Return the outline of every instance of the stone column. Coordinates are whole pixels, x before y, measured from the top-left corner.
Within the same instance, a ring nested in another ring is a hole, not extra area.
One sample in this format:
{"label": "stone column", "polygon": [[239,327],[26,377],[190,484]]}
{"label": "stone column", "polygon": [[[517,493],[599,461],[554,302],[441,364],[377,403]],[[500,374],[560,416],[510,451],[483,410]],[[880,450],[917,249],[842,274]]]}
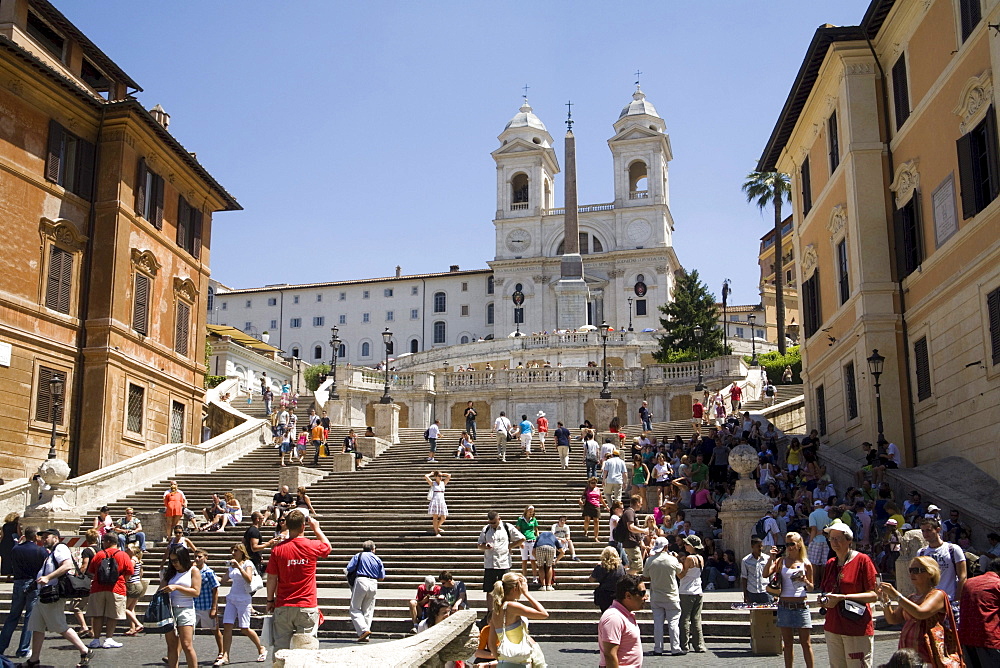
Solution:
{"label": "stone column", "polygon": [[895,588],[904,596],[910,596],[915,590],[910,580],[908,570],[910,562],[920,549],[928,545],[920,529],[912,529],[907,531],[901,536],[900,545],[900,553],[895,565]]}
{"label": "stone column", "polygon": [[348,402],[346,398],[342,398],[335,400],[328,400],[323,408],[327,413],[332,425],[350,425],[349,419]]}
{"label": "stone column", "polygon": [[400,409],[399,404],[392,404],[377,404],[374,406],[375,422],[373,428],[378,437],[388,441],[391,444],[399,444],[399,415]]}
{"label": "stone column", "polygon": [[332,455],[333,465],[334,472],[351,472],[355,471],[355,455],[352,451],[348,453],[337,453]]}
{"label": "stone column", "polygon": [[734,494],[723,502],[722,509],[719,513],[723,528],[723,549],[733,549],[738,560],[750,552],[750,541],[754,526],[773,506],[769,498],[758,491],[751,474],[758,464],[758,454],[753,447],[745,444],[736,447],[730,452],[729,461],[730,467],[741,475],[736,483]]}
{"label": "stone column", "polygon": [[603,433],[608,427],[612,419],[617,413],[618,403],[618,399],[595,399],[593,402],[595,413],[593,420],[595,427],[595,431]]}

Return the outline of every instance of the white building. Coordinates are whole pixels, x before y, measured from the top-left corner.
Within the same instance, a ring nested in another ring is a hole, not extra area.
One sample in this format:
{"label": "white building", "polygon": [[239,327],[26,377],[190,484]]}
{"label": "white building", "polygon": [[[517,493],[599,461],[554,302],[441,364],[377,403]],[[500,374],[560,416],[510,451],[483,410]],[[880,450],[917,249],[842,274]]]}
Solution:
{"label": "white building", "polygon": [[[498,137],[501,146],[492,153],[497,169],[495,258],[489,268],[414,275],[397,276],[337,282],[234,289],[215,283],[209,302],[209,323],[231,325],[268,341],[290,355],[313,363],[331,360],[331,327],[337,326],[342,343],[339,358],[348,363],[374,366],[384,355],[381,333],[387,326],[393,333],[395,355],[488,339],[503,339],[518,328],[525,333],[555,331],[556,323],[554,286],[560,275],[565,210],[554,206],[555,177],[561,171],[551,135],[526,101]],[[617,328],[627,326],[631,317],[635,331],[659,327],[658,307],[670,299],[675,273],[681,266],[672,247],[673,220],[669,208],[668,165],[673,155],[664,122],[639,89],[613,124],[614,134],[608,141],[612,156],[615,201],[579,206],[580,243],[589,295],[587,322],[595,326],[604,321]],[[524,294],[521,323],[516,323],[512,296],[516,290]]]}

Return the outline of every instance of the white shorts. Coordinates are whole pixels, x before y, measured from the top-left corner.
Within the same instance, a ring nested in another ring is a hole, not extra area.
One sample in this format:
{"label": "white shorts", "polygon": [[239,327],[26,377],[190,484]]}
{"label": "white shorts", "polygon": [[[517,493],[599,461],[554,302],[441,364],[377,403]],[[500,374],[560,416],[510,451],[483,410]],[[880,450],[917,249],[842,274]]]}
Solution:
{"label": "white shorts", "polygon": [[521,444],[525,451],[529,453],[531,452],[531,448],[532,434],[528,433],[520,435]]}
{"label": "white shorts", "polygon": [[532,552],[534,547],[535,541],[533,540],[530,541],[526,540],[521,547],[521,555],[522,561],[533,561],[534,559]]}
{"label": "white shorts", "polygon": [[196,621],[195,626],[197,627],[209,629],[214,629],[218,627],[217,619],[214,619],[209,616],[209,610],[195,609],[195,613]]}
{"label": "white shorts", "polygon": [[223,624],[232,624],[237,628],[241,629],[250,627],[252,604],[252,600],[231,600],[227,598],[226,604],[223,617]]}

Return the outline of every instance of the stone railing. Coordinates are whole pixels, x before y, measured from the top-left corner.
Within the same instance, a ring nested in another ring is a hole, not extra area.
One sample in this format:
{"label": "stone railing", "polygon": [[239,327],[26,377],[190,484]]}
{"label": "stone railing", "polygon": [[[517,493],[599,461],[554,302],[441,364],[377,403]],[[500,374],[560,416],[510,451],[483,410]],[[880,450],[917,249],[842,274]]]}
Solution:
{"label": "stone railing", "polygon": [[799,433],[805,431],[806,425],[806,419],[804,395],[800,395],[766,408],[760,412],[761,416],[771,422],[780,433]]}
{"label": "stone railing", "polygon": [[[614,202],[611,203],[605,203],[589,205],[584,205],[578,206],[578,213],[584,213],[614,210]],[[565,215],[565,207],[543,209],[542,215]]]}
{"label": "stone railing", "polygon": [[630,191],[629,196],[629,200],[645,199],[649,199],[649,194],[647,190],[640,191]]}
{"label": "stone railing", "polygon": [[276,652],[274,664],[275,668],[315,668],[325,666],[335,666],[339,668],[366,668],[373,665],[382,668],[443,668],[447,661],[465,660],[471,657],[478,647],[478,630],[475,626],[476,612],[471,610],[462,610],[451,615],[441,622],[418,634],[387,642],[361,645],[356,644],[334,649],[287,649]]}
{"label": "stone railing", "polygon": [[[165,444],[136,456],[61,483],[57,487],[67,490],[63,498],[76,513],[83,514],[170,477],[181,474],[208,473],[244,455],[270,440],[270,433],[265,421],[246,416],[225,403],[214,403],[211,408],[231,414],[231,420],[241,422],[232,429],[200,444]],[[23,514],[26,505],[32,501],[31,480],[22,478],[0,486],[0,514],[15,511]]]}

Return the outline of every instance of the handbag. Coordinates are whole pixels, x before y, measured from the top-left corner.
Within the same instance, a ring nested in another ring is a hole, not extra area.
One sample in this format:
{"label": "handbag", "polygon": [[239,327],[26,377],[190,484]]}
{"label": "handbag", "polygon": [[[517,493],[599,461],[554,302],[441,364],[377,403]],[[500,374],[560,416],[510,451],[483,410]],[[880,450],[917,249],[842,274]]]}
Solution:
{"label": "handbag", "polygon": [[[844,599],[838,607],[839,613],[843,619],[851,621],[862,621],[868,613],[868,606],[849,599]],[[837,584],[833,593],[840,594],[840,584],[844,569],[840,566],[837,576]]]}
{"label": "handbag", "polygon": [[60,576],[58,583],[58,591],[61,598],[84,598],[89,596],[91,587],[92,578],[87,574],[81,573],[78,565],[75,559],[71,554],[74,569]]}
{"label": "handbag", "polygon": [[780,597],[782,589],[782,585],[780,573],[774,573],[769,579],[766,585],[765,589],[768,594],[774,597]]}
{"label": "handbag", "polygon": [[346,568],[345,569],[346,576],[349,587],[353,590],[354,585],[357,578],[357,570],[360,563],[360,553],[355,557],[358,559],[355,563],[355,566],[353,570]]}
{"label": "handbag", "polygon": [[262,577],[254,566],[251,582],[249,583],[249,587],[251,595],[252,596],[264,588],[264,583]]}
{"label": "handbag", "polygon": [[40,603],[49,604],[58,602],[60,599],[58,585],[51,582],[40,587],[39,592],[38,599]]}
{"label": "handbag", "polygon": [[260,637],[261,644],[265,647],[269,647],[273,646],[274,626],[272,615],[265,615],[262,620],[262,627]]}
{"label": "handbag", "polygon": [[146,632],[157,634],[164,634],[174,630],[175,622],[170,602],[169,593],[164,591],[158,591],[153,597],[148,606],[143,618],[143,626]]}
{"label": "handbag", "polygon": [[[521,625],[523,632],[522,638],[520,642],[516,643],[510,640],[507,636],[506,631],[502,628],[498,630],[498,636],[500,640],[497,646],[497,657],[504,661],[523,664],[530,663],[533,649],[527,629],[522,621]],[[502,606],[505,620],[506,603]]]}

